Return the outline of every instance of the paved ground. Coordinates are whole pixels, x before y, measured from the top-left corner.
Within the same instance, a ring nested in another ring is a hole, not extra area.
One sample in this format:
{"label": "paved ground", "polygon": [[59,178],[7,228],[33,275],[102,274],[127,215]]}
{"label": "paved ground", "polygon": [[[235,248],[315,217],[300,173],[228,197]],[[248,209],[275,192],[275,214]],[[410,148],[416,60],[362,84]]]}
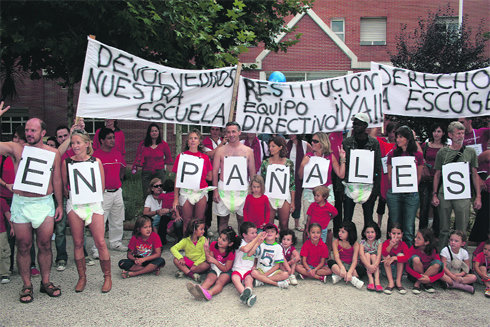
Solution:
{"label": "paved ground", "polygon": [[[111,326],[143,326],[156,324],[166,326],[318,326],[322,325],[371,326],[490,326],[489,300],[483,296],[483,285],[478,285],[474,295],[458,291],[437,289],[437,293],[414,295],[410,292],[406,295],[394,294],[390,296],[358,289],[341,283],[332,286],[330,278],[326,285],[316,281],[300,281],[299,285],[285,290],[266,286],[255,289],[258,299],[253,309],[239,303],[237,291],[229,284],[222,293],[209,302],[197,301],[186,291],[185,284],[188,280],[174,278],[176,269],[172,263],[168,245],[164,249],[164,258],[168,263],[159,276],[150,275],[122,280],[116,263],[126,255],[119,252],[112,252],[113,288],[109,294],[102,294],[100,290],[103,280],[99,265],[87,267],[88,283],[84,293],[74,293],[74,287],[78,278],[72,257],[73,249],[70,236],[68,242],[69,263],[65,272],[58,272],[53,268],[51,276],[54,283],[61,286],[63,293],[60,298],[51,298],[39,292],[40,277],[33,278],[35,301],[30,304],[21,304],[18,300],[18,293],[21,287],[20,277],[15,273],[10,284],[0,285],[0,326],[92,326],[96,325]],[[356,211],[355,220],[360,227],[360,214]],[[403,279],[404,287],[411,288],[410,281]],[[381,283],[386,286],[386,278]]]}

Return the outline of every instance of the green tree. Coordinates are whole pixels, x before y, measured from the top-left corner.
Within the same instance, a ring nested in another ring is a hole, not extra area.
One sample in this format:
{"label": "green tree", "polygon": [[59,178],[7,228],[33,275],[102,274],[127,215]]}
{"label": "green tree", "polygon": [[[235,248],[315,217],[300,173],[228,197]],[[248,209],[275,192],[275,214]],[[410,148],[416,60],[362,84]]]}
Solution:
{"label": "green tree", "polygon": [[33,79],[41,78],[41,70],[45,77],[58,80],[60,84],[68,89],[67,119],[70,124],[74,114],[73,95],[74,87],[81,79],[86,48],[86,35],[93,34],[100,41],[124,50],[143,58],[177,68],[208,68],[221,67],[237,63],[239,55],[250,46],[264,44],[266,48],[276,51],[284,51],[298,40],[299,34],[293,39],[277,43],[274,39],[280,32],[290,32],[285,26],[285,18],[306,10],[313,0],[285,0],[281,1],[269,0],[168,0],[164,1],[148,0],[109,1],[99,0],[77,1],[24,1],[2,1],[1,22],[1,53],[3,78],[2,89],[2,98],[15,94],[15,71],[27,71]]}
{"label": "green tree", "polygon": [[[451,73],[468,71],[489,66],[490,58],[485,56],[485,45],[488,40],[482,32],[483,22],[479,26],[475,34],[468,25],[468,19],[466,15],[460,27],[448,23],[447,18],[456,16],[452,8],[439,9],[435,14],[430,12],[426,18],[419,18],[418,26],[413,32],[407,31],[407,25],[402,26],[401,32],[397,37],[396,53],[389,55],[394,66],[420,72],[433,73]],[[428,137],[428,131],[434,120],[423,118],[395,116],[390,116],[389,119],[413,127],[419,136]]]}

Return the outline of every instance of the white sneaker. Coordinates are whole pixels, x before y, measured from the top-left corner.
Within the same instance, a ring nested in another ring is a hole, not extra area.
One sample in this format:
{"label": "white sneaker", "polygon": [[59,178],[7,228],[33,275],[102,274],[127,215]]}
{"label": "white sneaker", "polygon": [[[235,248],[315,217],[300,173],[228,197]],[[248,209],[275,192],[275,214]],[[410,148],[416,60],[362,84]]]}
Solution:
{"label": "white sneaker", "polygon": [[356,288],[361,289],[363,287],[364,283],[364,282],[358,279],[357,277],[353,276],[351,282],[351,284],[355,286]]}
{"label": "white sneaker", "polygon": [[343,278],[335,274],[332,274],[332,280],[333,284],[335,284],[341,281],[342,279]]}
{"label": "white sneaker", "polygon": [[95,247],[93,247],[92,250],[92,257],[95,259],[99,259],[99,253],[97,248]]}
{"label": "white sneaker", "polygon": [[324,276],[322,280],[322,282],[326,284],[327,282],[327,276]]}
{"label": "white sneaker", "polygon": [[87,267],[88,266],[93,266],[95,265],[95,261],[94,260],[93,261],[91,257],[87,256],[88,257],[85,257]]}
{"label": "white sneaker", "polygon": [[254,287],[259,287],[264,285],[264,282],[260,281],[256,279],[254,281]]}
{"label": "white sneaker", "polygon": [[57,266],[56,270],[59,271],[64,271],[66,268],[66,262],[65,260],[61,260],[57,262]]}
{"label": "white sneaker", "polygon": [[296,277],[293,273],[293,275],[289,276],[289,281],[291,285],[298,285],[298,282]]}
{"label": "white sneaker", "polygon": [[110,246],[111,249],[114,250],[122,252],[126,252],[128,251],[128,247],[124,245],[120,242],[119,242],[115,243],[116,244]]}
{"label": "white sneaker", "polygon": [[287,289],[289,287],[289,283],[288,279],[285,280],[277,282],[279,288],[283,289]]}

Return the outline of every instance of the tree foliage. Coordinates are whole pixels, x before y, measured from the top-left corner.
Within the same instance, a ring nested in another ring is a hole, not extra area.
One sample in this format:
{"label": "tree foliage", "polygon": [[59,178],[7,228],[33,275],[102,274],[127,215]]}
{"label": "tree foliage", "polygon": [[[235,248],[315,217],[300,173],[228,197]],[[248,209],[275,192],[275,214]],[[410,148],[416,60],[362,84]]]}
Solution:
{"label": "tree foliage", "polygon": [[[462,25],[458,28],[446,24],[447,18],[456,16],[452,8],[448,7],[433,13],[429,12],[427,18],[419,18],[418,27],[413,31],[407,31],[407,25],[402,26],[401,31],[397,37],[396,53],[389,55],[394,66],[426,73],[451,73],[468,71],[486,67],[490,65],[490,58],[485,56],[485,47],[488,40],[482,33],[483,22],[481,22],[477,31],[474,34],[468,24],[468,17],[464,16]],[[428,131],[434,120],[425,118],[390,116],[389,119],[413,127],[419,136],[428,137]]]}
{"label": "tree foliage", "polygon": [[41,70],[45,77],[57,80],[68,89],[67,119],[71,123],[73,115],[73,86],[81,80],[87,42],[86,35],[93,34],[100,41],[146,59],[177,68],[199,69],[221,67],[237,63],[239,55],[246,51],[247,47],[262,44],[269,50],[284,51],[298,40],[299,36],[277,43],[274,38],[281,32],[290,32],[285,25],[285,18],[306,10],[314,0],[259,0],[168,0],[164,1],[148,0],[107,1],[103,0],[69,1],[32,1],[21,0],[2,2],[1,21],[0,26],[1,30],[2,98],[15,95],[15,72],[25,71],[34,79],[41,78]]}

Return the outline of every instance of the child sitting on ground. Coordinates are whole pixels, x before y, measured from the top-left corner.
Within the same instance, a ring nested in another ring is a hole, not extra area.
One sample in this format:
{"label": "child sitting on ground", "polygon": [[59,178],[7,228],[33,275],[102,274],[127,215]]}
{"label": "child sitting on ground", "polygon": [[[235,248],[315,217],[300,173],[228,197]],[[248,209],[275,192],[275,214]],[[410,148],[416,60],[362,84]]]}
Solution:
{"label": "child sitting on ground", "polygon": [[[403,235],[401,224],[398,222],[393,222],[389,234],[390,238],[385,241],[382,246],[383,266],[385,272],[388,280],[388,286],[384,289],[384,293],[388,295],[392,294],[394,288],[396,287],[400,294],[405,294],[407,293],[406,289],[402,286],[402,281],[401,281],[404,269],[404,263],[398,262],[395,257],[405,255],[408,251],[408,247],[402,239]],[[396,285],[393,278],[393,277],[394,273],[396,276]],[[396,261],[396,265],[392,264]]]}
{"label": "child sitting on ground", "polygon": [[332,273],[329,267],[325,263],[329,256],[329,251],[327,245],[321,240],[322,228],[318,223],[313,223],[308,226],[308,238],[301,248],[301,262],[296,268],[302,279],[308,277],[320,280],[326,283],[328,275]]}
{"label": "child sitting on ground", "polygon": [[294,230],[287,229],[280,232],[280,240],[283,251],[284,257],[286,262],[290,268],[290,272],[289,281],[291,285],[297,285],[298,283],[295,274],[296,269],[296,265],[300,262],[300,255],[295,247],[297,239]]}
{"label": "child sitting on ground", "polygon": [[235,258],[232,270],[232,281],[240,296],[240,301],[244,304],[246,304],[250,307],[255,304],[257,297],[252,293],[253,279],[251,275],[251,272],[254,265],[255,253],[258,246],[264,241],[266,234],[264,231],[257,235],[257,229],[254,223],[250,222],[243,222],[240,226],[240,234],[242,238],[239,249],[235,253]]}
{"label": "child sitting on ground", "polygon": [[[200,273],[207,271],[210,267],[209,263],[206,261],[206,257],[204,249],[204,244],[207,239],[203,236],[205,231],[205,224],[203,221],[195,219],[190,221],[186,229],[185,237],[179,242],[173,246],[172,246],[170,250],[174,257],[174,263],[178,270],[175,276],[180,279],[185,275],[199,283],[200,281]],[[184,257],[179,251],[184,250]]]}
{"label": "child sitting on ground", "polygon": [[5,199],[0,197],[0,284],[6,284],[10,282],[10,247],[8,241],[8,237],[6,227],[7,222],[10,226],[10,232],[11,236],[14,236],[14,231],[12,222],[10,220],[10,209]]}
{"label": "child sitting on ground", "polygon": [[368,291],[373,291],[382,292],[383,288],[380,284],[380,271],[379,267],[382,256],[382,243],[380,239],[381,235],[381,232],[378,225],[374,221],[370,221],[365,225],[361,234],[362,238],[360,242],[360,247],[359,256],[361,261],[366,269],[369,282],[367,288]]}
{"label": "child sitting on ground", "polygon": [[157,275],[159,274],[160,268],[163,268],[165,264],[165,260],[161,257],[162,245],[160,238],[156,233],[152,231],[152,219],[146,216],[142,216],[137,219],[134,226],[133,235],[128,245],[127,259],[120,260],[118,265],[122,270],[122,277],[127,278],[153,272]]}
{"label": "child sitting on ground", "polygon": [[490,239],[487,239],[484,243],[483,251],[479,253],[474,257],[473,262],[473,267],[478,277],[479,281],[483,283],[486,288],[484,293],[486,297],[490,297]]}
{"label": "child sitting on ground", "polygon": [[443,248],[440,255],[444,266],[444,274],[441,279],[441,281],[445,282],[448,287],[460,289],[473,294],[474,292],[474,288],[471,284],[477,281],[476,275],[470,273],[470,260],[468,252],[463,248],[466,243],[466,236],[462,231],[456,230],[451,233],[449,240],[449,245]]}
{"label": "child sitting on ground", "polygon": [[270,222],[263,227],[266,234],[264,242],[259,245],[256,251],[256,264],[252,270],[251,276],[255,279],[255,286],[262,286],[264,283],[279,287],[283,289],[289,287],[289,267],[284,267],[284,259],[283,250],[276,240],[278,232],[278,227]]}

